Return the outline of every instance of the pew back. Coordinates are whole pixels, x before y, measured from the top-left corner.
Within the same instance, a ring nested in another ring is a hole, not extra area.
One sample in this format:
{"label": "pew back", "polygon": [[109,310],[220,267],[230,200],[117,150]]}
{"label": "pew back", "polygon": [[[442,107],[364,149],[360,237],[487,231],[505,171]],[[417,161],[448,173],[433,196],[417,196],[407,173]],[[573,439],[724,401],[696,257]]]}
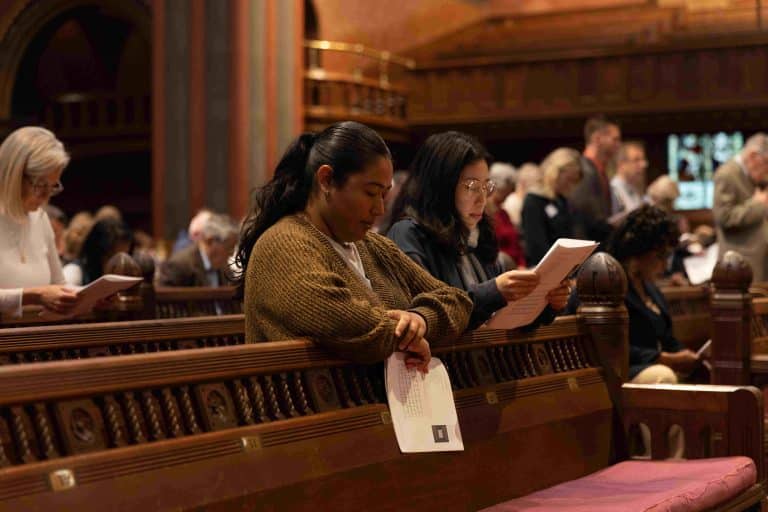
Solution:
{"label": "pew back", "polygon": [[661,290],[668,304],[675,337],[686,347],[694,351],[699,349],[711,336],[712,330],[709,307],[709,287],[695,286],[673,287],[662,287]]}
{"label": "pew back", "polygon": [[131,321],[99,323],[20,327],[0,329],[0,365],[9,364],[80,359],[93,357],[167,351],[183,349],[235,345],[244,343],[244,316],[241,314],[207,317]]}
{"label": "pew back", "polygon": [[[476,331],[455,344],[433,348],[449,370],[466,450],[462,452],[400,455],[386,408],[381,366],[359,366],[334,358],[307,341],[294,341],[15,366],[0,373],[0,510],[102,510],[107,502],[111,510],[321,510],[362,508],[368,510],[416,509],[473,510],[602,469],[622,455],[624,435],[641,420],[663,429],[661,422],[646,420],[643,413],[658,409],[658,399],[635,387],[623,390],[615,384],[615,369],[593,342],[626,344],[626,312],[619,307],[614,321],[602,314],[591,319],[566,317],[526,335],[513,331]],[[759,400],[750,389],[730,388],[716,400],[702,391],[679,393],[661,405],[677,409],[677,421],[697,433],[710,432],[708,442],[686,444],[687,456],[742,454],[753,456],[750,446],[762,443]],[[612,419],[624,409],[628,413],[618,428]],[[760,499],[762,489],[754,489],[749,504]]]}

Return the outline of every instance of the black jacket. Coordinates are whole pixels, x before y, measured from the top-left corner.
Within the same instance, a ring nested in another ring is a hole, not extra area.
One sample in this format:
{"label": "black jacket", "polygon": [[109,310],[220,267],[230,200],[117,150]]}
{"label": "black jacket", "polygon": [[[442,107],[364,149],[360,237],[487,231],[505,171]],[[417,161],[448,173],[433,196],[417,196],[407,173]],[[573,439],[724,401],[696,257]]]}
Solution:
{"label": "black jacket", "polygon": [[629,316],[629,336],[630,340],[629,375],[630,380],[647,367],[657,363],[661,352],[678,352],[684,348],[680,342],[674,337],[671,320],[668,310],[668,306],[660,290],[653,283],[645,283],[645,290],[648,295],[656,304],[661,312],[658,316],[646,306],[631,283],[625,301]]}
{"label": "black jacket", "polygon": [[528,193],[524,199],[522,210],[522,223],[525,242],[525,253],[527,265],[531,267],[536,266],[558,238],[573,238],[574,234],[571,213],[566,199],[560,195],[552,199],[533,193]]}
{"label": "black jacket", "polygon": [[[489,280],[465,288],[459,272],[459,255],[438,244],[434,237],[412,219],[403,219],[392,225],[387,236],[395,242],[401,250],[435,277],[452,286],[466,291],[473,302],[473,309],[468,328],[473,329],[488,320],[493,313],[506,305],[506,301],[497,288],[495,278],[502,273],[502,268],[496,261],[488,263],[480,262]],[[554,311],[548,306],[534,323],[533,326],[543,323],[551,323],[555,316]]]}

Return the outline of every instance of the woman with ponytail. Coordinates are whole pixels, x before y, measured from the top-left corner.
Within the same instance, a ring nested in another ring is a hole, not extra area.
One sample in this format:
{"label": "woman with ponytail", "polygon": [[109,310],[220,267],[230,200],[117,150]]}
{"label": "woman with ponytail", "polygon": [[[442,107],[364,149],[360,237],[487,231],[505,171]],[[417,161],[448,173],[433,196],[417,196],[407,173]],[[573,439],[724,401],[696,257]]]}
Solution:
{"label": "woman with ponytail", "polygon": [[[519,300],[532,292],[539,282],[539,276],[532,271],[515,270],[504,272],[497,260],[498,246],[491,221],[485,210],[488,197],[497,186],[490,178],[489,164],[491,157],[477,139],[461,132],[450,131],[430,136],[416,154],[410,169],[411,173],[393,210],[392,218],[395,222],[387,234],[406,254],[440,280],[468,292],[474,305],[470,323],[471,329],[488,320],[493,313],[512,301]],[[548,306],[534,324],[550,323],[555,317],[554,311],[565,307],[569,291],[566,281],[548,294]]]}
{"label": "woman with ponytail", "polygon": [[407,352],[406,365],[426,371],[431,355],[427,339],[445,341],[457,338],[465,329],[472,306],[466,294],[433,278],[401,252],[390,240],[369,231],[376,219],[384,213],[384,199],[392,184],[393,169],[389,149],[376,132],[359,123],[345,122],[332,125],[317,135],[304,134],[292,143],[280,161],[270,182],[256,192],[254,207],[242,229],[237,262],[242,271],[239,284],[244,295],[247,342],[308,338],[345,358],[362,363],[380,362],[397,349]]}

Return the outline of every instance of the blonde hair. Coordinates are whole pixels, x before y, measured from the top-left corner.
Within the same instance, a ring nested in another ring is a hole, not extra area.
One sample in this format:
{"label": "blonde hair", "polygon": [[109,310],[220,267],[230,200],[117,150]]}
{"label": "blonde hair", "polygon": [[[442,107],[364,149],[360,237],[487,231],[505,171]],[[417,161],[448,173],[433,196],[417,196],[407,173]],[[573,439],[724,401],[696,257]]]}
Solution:
{"label": "blonde hair", "polygon": [[555,185],[560,174],[568,165],[577,164],[581,170],[580,163],[580,156],[579,152],[571,148],[562,147],[554,150],[543,160],[540,166],[542,177],[542,185],[539,191],[548,197],[553,198],[556,196]]}
{"label": "blonde hair", "polygon": [[0,146],[0,214],[5,215],[19,221],[23,220],[26,216],[22,201],[22,180],[25,175],[31,178],[41,177],[63,170],[69,162],[70,158],[63,145],[52,132],[41,127],[28,126],[17,129],[8,136]]}

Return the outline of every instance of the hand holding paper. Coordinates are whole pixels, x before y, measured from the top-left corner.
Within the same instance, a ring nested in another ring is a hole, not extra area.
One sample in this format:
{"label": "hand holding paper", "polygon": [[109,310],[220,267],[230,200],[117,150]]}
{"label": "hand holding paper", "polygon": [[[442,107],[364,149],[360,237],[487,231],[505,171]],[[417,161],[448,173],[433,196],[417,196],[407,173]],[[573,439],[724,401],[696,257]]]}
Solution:
{"label": "hand holding paper", "polygon": [[500,310],[486,323],[484,327],[496,329],[512,329],[527,325],[534,321],[547,305],[548,297],[553,290],[564,287],[564,281],[598,246],[597,242],[562,238],[556,241],[547,253],[533,270],[538,277],[538,284],[532,292],[524,298],[512,302]]}
{"label": "hand holding paper", "polygon": [[84,287],[72,287],[72,290],[76,291],[77,301],[76,306],[66,313],[60,313],[47,308],[40,313],[40,317],[47,320],[58,320],[84,314],[91,311],[96,303],[122,290],[129,288],[142,281],[142,277],[134,277],[111,274],[107,274]]}

